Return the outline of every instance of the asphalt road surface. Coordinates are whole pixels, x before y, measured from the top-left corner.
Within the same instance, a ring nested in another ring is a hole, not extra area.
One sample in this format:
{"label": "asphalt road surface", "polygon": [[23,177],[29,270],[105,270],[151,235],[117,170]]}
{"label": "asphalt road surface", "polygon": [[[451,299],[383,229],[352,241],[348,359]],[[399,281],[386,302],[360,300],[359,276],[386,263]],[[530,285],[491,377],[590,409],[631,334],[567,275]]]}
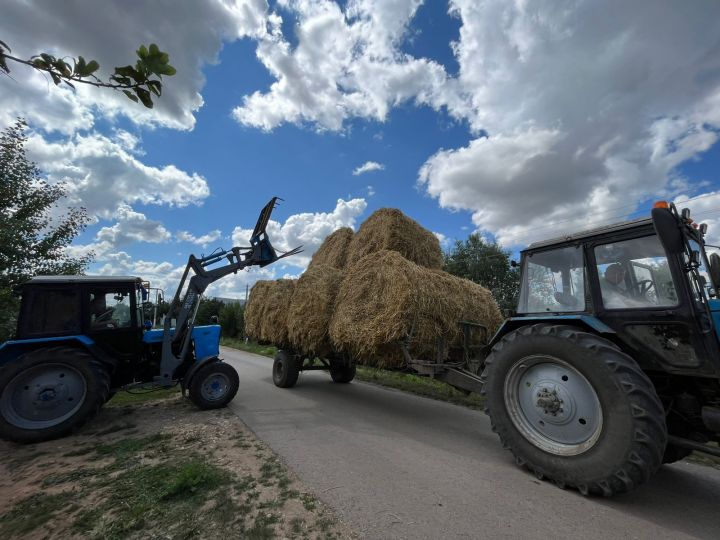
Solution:
{"label": "asphalt road surface", "polygon": [[687,463],[664,466],[649,483],[631,493],[610,499],[581,497],[576,491],[559,489],[516,466],[510,453],[502,448],[484,413],[364,383],[334,384],[325,372],[303,372],[295,389],[279,389],[272,384],[271,359],[223,347],[224,358],[240,372],[240,389],[230,408],[295,471],[313,491],[363,538],[500,538],[571,539],[620,538],[626,539],[695,538],[720,539],[720,470]]}

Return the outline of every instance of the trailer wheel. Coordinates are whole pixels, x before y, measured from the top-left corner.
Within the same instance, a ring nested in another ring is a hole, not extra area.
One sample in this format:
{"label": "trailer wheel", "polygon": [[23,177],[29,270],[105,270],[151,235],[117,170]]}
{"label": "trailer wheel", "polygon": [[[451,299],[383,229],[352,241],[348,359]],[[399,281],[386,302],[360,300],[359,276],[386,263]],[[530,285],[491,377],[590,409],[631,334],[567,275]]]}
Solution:
{"label": "trailer wheel", "polygon": [[348,365],[344,364],[336,363],[330,362],[330,373],[332,380],[336,383],[340,383],[344,384],[349,383],[355,378],[356,372],[356,365],[352,363]]}
{"label": "trailer wheel", "polygon": [[584,496],[590,493],[610,496],[616,493],[630,491],[650,478],[661,464],[667,441],[667,430],[663,407],[651,382],[633,360],[610,341],[570,326],[538,324],[520,328],[508,334],[494,346],[486,361],[485,378],[486,411],[503,444],[515,455],[518,464],[526,466],[540,478],[546,477],[562,487],[576,487]]}
{"label": "trailer wheel", "polygon": [[227,363],[219,361],[213,361],[200,368],[192,377],[188,389],[188,395],[191,401],[202,410],[215,409],[225,407],[236,395],[239,385],[239,378],[236,370]]}
{"label": "trailer wheel", "polygon": [[67,435],[78,428],[95,415],[106,401],[109,393],[110,377],[108,370],[86,350],[70,347],[48,347],[30,351],[7,363],[0,370],[0,437],[20,443],[34,443]]}
{"label": "trailer wheel", "polygon": [[297,359],[287,351],[280,350],[276,353],[273,365],[273,381],[275,385],[281,388],[290,388],[296,385],[299,375],[299,367]]}

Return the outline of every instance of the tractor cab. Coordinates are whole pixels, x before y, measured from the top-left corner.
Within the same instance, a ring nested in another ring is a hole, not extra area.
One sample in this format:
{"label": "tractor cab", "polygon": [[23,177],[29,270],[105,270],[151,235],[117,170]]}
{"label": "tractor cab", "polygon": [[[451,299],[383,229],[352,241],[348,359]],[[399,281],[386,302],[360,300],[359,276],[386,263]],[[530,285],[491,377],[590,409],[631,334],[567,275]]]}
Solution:
{"label": "tractor cab", "polygon": [[532,244],[522,254],[521,290],[517,314],[511,321],[516,325],[529,319],[564,319],[570,323],[585,326],[622,344],[644,369],[680,374],[720,376],[719,350],[714,317],[720,316],[717,285],[712,278],[704,244],[705,227],[694,228],[687,212],[685,218],[669,206],[658,210],[664,213],[671,234],[678,240],[674,246],[667,246],[666,229],[656,227],[654,218],[639,219]]}

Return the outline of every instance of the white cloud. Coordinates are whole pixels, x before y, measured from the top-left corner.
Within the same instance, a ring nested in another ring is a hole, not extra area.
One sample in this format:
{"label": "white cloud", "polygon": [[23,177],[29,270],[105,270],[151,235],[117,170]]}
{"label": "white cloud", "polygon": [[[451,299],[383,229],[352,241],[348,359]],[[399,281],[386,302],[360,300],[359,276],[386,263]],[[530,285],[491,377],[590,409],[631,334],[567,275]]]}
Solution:
{"label": "white cloud", "polygon": [[375,189],[372,185],[368,185],[366,188],[368,197],[371,197],[375,195],[376,193]]}
{"label": "white cloud", "polygon": [[51,142],[36,133],[29,137],[27,145],[28,154],[39,166],[51,182],[67,181],[69,195],[73,203],[80,204],[87,208],[89,215],[108,218],[122,205],[137,203],[176,206],[186,206],[190,204],[200,204],[210,193],[206,179],[197,174],[189,174],[172,165],[161,167],[147,166],[138,159],[135,152],[127,150],[128,137],[123,135],[118,143],[108,137],[95,133],[84,135],[77,134],[63,141]]}
{"label": "white cloud", "polygon": [[[113,225],[100,228],[96,234],[94,242],[83,245],[76,244],[69,247],[68,252],[73,256],[82,256],[92,252],[98,261],[117,260],[117,254],[126,252],[118,252],[118,248],[137,242],[156,243],[162,243],[170,241],[172,237],[171,233],[167,230],[161,222],[149,219],[142,213],[134,211],[129,205],[121,204],[113,216],[118,221]],[[123,255],[120,260],[126,260]],[[125,263],[130,264],[129,259]]]}
{"label": "white cloud", "polygon": [[204,235],[198,237],[187,231],[180,231],[176,234],[176,238],[181,241],[192,243],[203,247],[207,247],[210,244],[218,241],[221,237],[221,231],[216,229]]}
{"label": "white cloud", "polygon": [[[282,251],[287,251],[301,245],[304,251],[285,260],[286,264],[305,269],[313,254],[328,235],[339,228],[344,227],[354,228],[357,218],[365,211],[367,204],[365,200],[361,198],[347,200],[339,199],[334,210],[330,212],[303,213],[289,216],[283,224],[271,219],[266,229],[271,242],[276,249]],[[233,245],[247,246],[252,230],[236,227],[232,233]]]}
{"label": "white cloud", "polygon": [[195,122],[194,113],[204,104],[200,92],[205,82],[202,67],[209,63],[215,63],[223,41],[247,36],[257,38],[263,36],[280,22],[270,14],[265,0],[186,2],[160,0],[143,5],[141,9],[129,9],[125,0],[105,0],[100,8],[89,8],[85,2],[58,2],[51,0],[4,2],[0,30],[4,40],[13,50],[13,54],[24,59],[44,51],[64,57],[82,55],[87,59],[94,58],[100,63],[99,77],[106,79],[114,67],[135,63],[135,51],[139,45],[154,42],[170,55],[170,62],[177,70],[177,75],[163,79],[163,93],[152,110],[131,102],[122,93],[78,85],[76,92],[54,85],[39,72],[9,61],[12,78],[0,76],[0,93],[3,97],[3,106],[0,112],[0,124],[9,124],[17,115],[23,115],[34,125],[49,131],[56,130],[67,134],[92,127],[96,113],[110,118],[121,115],[144,127],[156,125],[178,129],[191,129]]}
{"label": "white cloud", "polygon": [[456,100],[444,68],[435,61],[415,58],[402,52],[400,48],[410,22],[422,2],[418,0],[396,0],[381,2],[374,0],[350,0],[344,11],[337,3],[327,0],[283,0],[278,4],[299,20],[294,29],[299,43],[295,49],[279,29],[260,37],[256,55],[276,80],[265,93],[258,91],[244,98],[243,104],[234,110],[233,115],[240,123],[270,131],[282,123],[313,124],[317,129],[342,130],[346,118],[363,117],[384,121],[391,107],[409,101],[438,108]]}
{"label": "white cloud", "polygon": [[355,176],[374,171],[380,171],[385,169],[385,166],[383,164],[373,161],[368,161],[354,169],[352,174]]}
{"label": "white cloud", "polygon": [[720,71],[714,43],[706,37],[720,33],[720,4],[700,1],[689,8],[670,2],[600,3],[588,2],[521,2],[453,0],[450,7],[462,22],[460,38],[453,46],[460,66],[458,82],[468,99],[465,111],[454,111],[466,117],[474,130],[487,130],[489,137],[472,140],[463,148],[439,151],[420,168],[419,184],[445,208],[469,210],[478,229],[494,232],[500,241],[509,245],[523,244],[567,230],[625,218],[641,201],[687,190],[687,180],[677,175],[676,166],[705,152],[717,141],[720,124]]}
{"label": "white cloud", "polygon": [[447,247],[449,244],[449,238],[445,235],[442,233],[433,231],[433,236],[434,234],[440,243],[441,247]]}

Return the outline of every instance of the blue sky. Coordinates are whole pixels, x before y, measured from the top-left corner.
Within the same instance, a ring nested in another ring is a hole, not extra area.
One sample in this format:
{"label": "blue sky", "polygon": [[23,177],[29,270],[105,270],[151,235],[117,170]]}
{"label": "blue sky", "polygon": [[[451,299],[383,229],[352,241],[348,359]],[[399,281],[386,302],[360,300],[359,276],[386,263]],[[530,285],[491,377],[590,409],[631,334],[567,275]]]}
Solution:
{"label": "blue sky", "polygon": [[[274,194],[284,198],[269,230],[278,247],[288,249],[301,242],[310,256],[325,235],[340,226],[357,227],[373,210],[388,206],[399,208],[444,239],[444,247],[476,230],[515,251],[532,241],[645,213],[655,198],[683,199],[704,194],[690,205],[720,231],[718,183],[720,110],[720,51],[711,36],[720,35],[720,5],[698,1],[689,9],[670,1],[626,3],[473,1],[353,0],[347,2],[239,0],[164,6],[163,2],[125,11],[119,1],[104,1],[105,9],[89,14],[83,1],[57,4],[49,1],[11,2],[0,31],[17,54],[28,56],[42,50],[96,57],[103,67],[127,63],[138,43],[156,41],[169,55],[179,74],[167,80],[157,108],[149,112],[121,97],[94,89],[66,90],[49,87],[41,76],[18,67],[0,82],[0,127],[19,115],[27,117],[31,128],[30,153],[52,182],[67,182],[72,203],[86,206],[94,221],[74,244],[75,253],[96,252],[91,272],[140,274],[170,289],[189,252],[201,254],[245,240],[261,206]],[[307,256],[232,279],[211,291],[221,296],[240,296],[255,279],[299,274],[307,263]],[[352,174],[368,161],[376,164],[376,170]],[[88,30],[83,34],[68,31],[79,24]]]}

